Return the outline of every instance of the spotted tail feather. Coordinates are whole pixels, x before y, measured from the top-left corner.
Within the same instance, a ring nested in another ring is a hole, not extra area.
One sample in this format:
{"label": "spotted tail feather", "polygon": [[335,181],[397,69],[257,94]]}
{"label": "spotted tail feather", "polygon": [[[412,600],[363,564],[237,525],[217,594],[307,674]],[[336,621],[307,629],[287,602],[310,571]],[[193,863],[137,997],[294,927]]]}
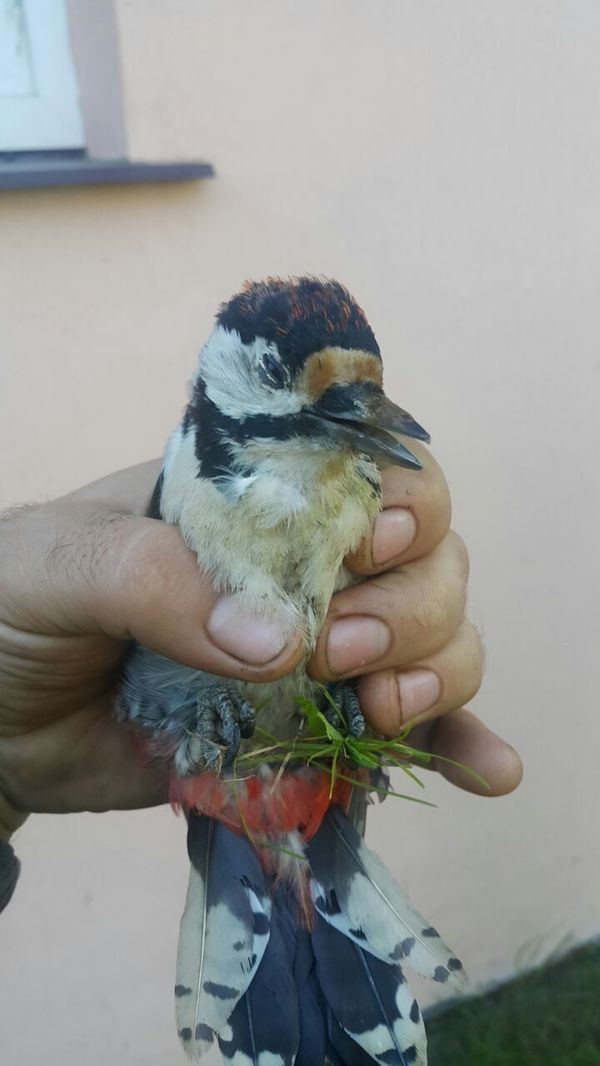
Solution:
{"label": "spotted tail feather", "polygon": [[[421,1014],[403,974],[404,961],[421,974],[438,981],[461,979],[461,966],[431,927],[416,912],[379,859],[371,853],[347,817],[336,807],[330,809],[311,842],[280,850],[279,867],[267,860],[268,875],[248,838],[205,816],[189,816],[188,848],[192,865],[186,908],[181,925],[176,993],[179,1035],[189,1056],[195,1060],[217,1040],[228,1066],[426,1066],[426,1041]],[[308,917],[305,898],[307,878],[315,910]]]}
{"label": "spotted tail feather", "polygon": [[[229,1066],[290,1066],[295,1063],[300,1038],[298,995],[293,973],[293,961],[295,949],[295,928],[286,924],[286,917],[274,899],[271,915],[270,936],[265,952],[248,989],[233,1011],[226,1030],[219,1039],[223,1060]],[[313,1060],[312,1066],[319,1061]]]}
{"label": "spotted tail feather", "polygon": [[358,1044],[344,1031],[335,1018],[330,1008],[328,1008],[328,1055],[323,1066],[378,1066],[379,1060],[373,1060],[372,1056]]}
{"label": "spotted tail feather", "polygon": [[[379,1063],[388,1066],[426,1066],[426,1040],[422,1017],[399,965],[383,963],[318,916],[312,934],[318,980],[332,1017],[329,1026],[329,1039],[342,1064]],[[361,1057],[359,1048],[367,1054]]]}
{"label": "spotted tail feather", "polygon": [[379,858],[368,848],[348,819],[338,808],[332,807],[327,813],[318,832],[309,844],[307,851],[311,869],[311,892],[316,910],[326,922],[370,954],[387,964],[399,963],[404,959],[417,974],[441,983],[448,981],[462,985],[466,980],[461,962],[454,957],[437,932],[419,915]]}
{"label": "spotted tail feather", "polygon": [[180,927],[175,995],[177,1026],[182,1045],[190,1058],[196,1061],[225,1029],[228,1019],[246,991],[258,968],[269,940],[271,906],[258,856],[247,839],[227,829],[224,825],[206,817],[190,814],[188,831],[188,851],[191,863],[190,878],[185,908]]}

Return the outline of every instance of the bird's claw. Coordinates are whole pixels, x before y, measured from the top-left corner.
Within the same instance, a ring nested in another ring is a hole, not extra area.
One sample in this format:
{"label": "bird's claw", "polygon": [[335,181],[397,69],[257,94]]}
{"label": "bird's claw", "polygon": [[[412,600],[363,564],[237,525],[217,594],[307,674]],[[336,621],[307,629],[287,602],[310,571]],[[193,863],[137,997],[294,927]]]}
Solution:
{"label": "bird's claw", "polygon": [[196,703],[195,720],[187,734],[180,742],[175,755],[175,765],[178,776],[183,777],[208,769],[219,772],[231,765],[238,753],[242,738],[249,738],[254,731],[255,709],[250,701],[242,697],[231,687],[224,683],[209,688],[198,697]]}
{"label": "bird's claw", "polygon": [[363,716],[355,686],[350,682],[342,682],[329,687],[329,694],[331,701],[326,699],[323,712],[329,723],[335,727],[339,732],[357,739],[363,735],[365,728],[365,720]]}

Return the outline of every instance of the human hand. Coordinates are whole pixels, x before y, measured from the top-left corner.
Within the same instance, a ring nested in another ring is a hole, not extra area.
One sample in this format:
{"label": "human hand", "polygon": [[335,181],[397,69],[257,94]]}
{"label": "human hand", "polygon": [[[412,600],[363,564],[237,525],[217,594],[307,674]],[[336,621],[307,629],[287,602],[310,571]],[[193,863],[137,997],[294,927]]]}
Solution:
{"label": "human hand", "polygon": [[[211,672],[257,682],[277,678],[292,669],[302,654],[299,640],[282,647],[279,635],[267,627],[252,626],[243,645],[238,624],[233,635],[212,612],[217,598],[176,529],[143,517],[160,464],[152,462],[114,474],[50,504],[17,510],[0,522],[0,693],[0,837],[8,837],[29,811],[59,812],[147,806],[166,800],[165,769],[142,764],[131,734],[110,715],[114,689],[128,641],[133,638],[167,656]],[[462,625],[466,556],[457,539],[447,533],[449,509],[443,477],[428,456],[423,475],[390,470],[385,476],[385,506],[409,505],[418,529],[410,546],[404,541],[390,564],[374,567],[371,560],[372,537],[349,563],[358,572],[376,575],[362,585],[336,595],[312,662],[314,676],[327,677],[326,650],[334,620],[372,616],[389,626],[393,641],[377,662],[366,666],[363,651],[344,675],[366,674],[359,683],[366,712],[375,729],[395,732],[402,703],[394,703],[392,679],[397,668],[433,669],[441,683],[441,696],[423,718],[452,711],[477,684],[480,673],[480,646]],[[465,712],[453,712],[429,729],[432,750],[456,758],[485,775],[495,795],[517,785],[521,768],[516,753]],[[445,771],[449,778],[472,789],[471,780]],[[400,540],[410,520],[394,520]],[[434,605],[414,611],[423,595]]]}
{"label": "human hand", "polygon": [[[465,617],[469,557],[462,539],[450,529],[451,505],[445,477],[430,451],[414,440],[410,446],[423,462],[423,470],[417,473],[394,465],[383,472],[383,511],[357,553],[345,561],[348,569],[368,579],[335,595],[308,670],[323,683],[356,676],[362,711],[372,727],[380,734],[394,736],[410,721],[410,744],[443,758],[432,764],[451,782],[478,795],[499,796],[517,788],[523,771],[519,754],[464,707],[480,688],[485,657],[478,631]],[[486,788],[473,776],[444,759],[459,762],[482,777],[490,787]]]}

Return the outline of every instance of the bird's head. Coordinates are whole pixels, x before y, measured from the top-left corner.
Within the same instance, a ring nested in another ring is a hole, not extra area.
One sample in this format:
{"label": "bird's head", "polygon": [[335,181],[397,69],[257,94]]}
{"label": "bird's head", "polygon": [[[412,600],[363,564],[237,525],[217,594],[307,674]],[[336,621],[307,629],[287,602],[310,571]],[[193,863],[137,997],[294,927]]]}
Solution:
{"label": "bird's head", "polygon": [[390,401],[383,392],[381,358],[378,344],[363,312],[348,291],[336,281],[304,277],[293,279],[272,279],[250,284],[219,309],[215,328],[201,352],[184,429],[197,428],[197,453],[203,476],[218,478],[232,468],[243,466],[243,452],[270,449],[274,457],[283,442],[294,440],[309,449],[353,452],[375,460],[420,469],[420,460],[391,434],[429,441],[429,435],[409,414]]}

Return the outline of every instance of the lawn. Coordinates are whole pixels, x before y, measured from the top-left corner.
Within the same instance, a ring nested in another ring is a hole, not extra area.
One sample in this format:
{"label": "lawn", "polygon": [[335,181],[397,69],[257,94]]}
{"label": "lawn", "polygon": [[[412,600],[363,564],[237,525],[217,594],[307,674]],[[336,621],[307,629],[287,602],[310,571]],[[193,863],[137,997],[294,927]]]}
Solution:
{"label": "lawn", "polygon": [[600,1066],[600,944],[579,949],[555,964],[535,971],[489,994],[460,1003],[432,1016],[428,1024],[430,1066]]}

